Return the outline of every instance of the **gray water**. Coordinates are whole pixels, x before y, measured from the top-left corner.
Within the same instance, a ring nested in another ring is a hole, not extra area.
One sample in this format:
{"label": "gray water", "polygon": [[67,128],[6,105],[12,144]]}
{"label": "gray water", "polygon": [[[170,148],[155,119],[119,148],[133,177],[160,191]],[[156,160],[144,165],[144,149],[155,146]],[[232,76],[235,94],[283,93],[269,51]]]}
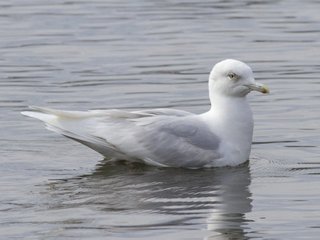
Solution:
{"label": "gray water", "polygon": [[[318,239],[320,232],[320,28],[320,1],[277,0],[269,1],[211,1],[181,0],[164,1],[96,0],[55,0],[9,0],[0,2],[0,154],[0,239]],[[240,167],[203,170],[163,169],[140,165],[110,164],[104,163],[103,158],[88,148],[45,130],[40,122],[22,116],[18,113],[32,105],[74,110],[119,108],[131,110],[145,108],[168,107],[200,113],[208,110],[207,77],[214,63],[226,58],[235,58],[246,62],[253,68],[257,81],[269,85],[272,94],[266,96],[253,93],[250,98],[255,118],[254,142],[249,163]]]}

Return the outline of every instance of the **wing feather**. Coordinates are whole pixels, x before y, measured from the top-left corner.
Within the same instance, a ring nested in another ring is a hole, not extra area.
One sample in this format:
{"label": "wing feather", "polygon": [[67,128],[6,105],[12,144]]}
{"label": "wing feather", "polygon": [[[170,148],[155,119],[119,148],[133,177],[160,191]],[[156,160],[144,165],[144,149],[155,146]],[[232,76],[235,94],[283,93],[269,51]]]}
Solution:
{"label": "wing feather", "polygon": [[201,167],[209,164],[216,159],[222,158],[219,152],[220,140],[218,136],[211,132],[207,125],[199,119],[196,115],[184,111],[168,109],[157,109],[141,111],[129,112],[121,110],[96,110],[83,112],[75,111],[64,111],[46,108],[32,107],[32,111],[23,112],[25,115],[39,119],[45,122],[48,129],[59,133],[84,144],[90,147],[105,156],[126,159],[132,161],[143,161],[150,164],[158,166],[186,167],[195,168]]}

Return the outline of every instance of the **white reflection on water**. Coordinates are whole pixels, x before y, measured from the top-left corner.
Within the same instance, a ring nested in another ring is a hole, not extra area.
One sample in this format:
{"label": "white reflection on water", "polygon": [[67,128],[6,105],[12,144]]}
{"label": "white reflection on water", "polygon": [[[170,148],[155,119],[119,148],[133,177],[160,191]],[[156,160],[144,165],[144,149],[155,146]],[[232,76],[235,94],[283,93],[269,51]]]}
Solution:
{"label": "white reflection on water", "polygon": [[[59,226],[63,228],[67,235],[70,228],[90,229],[94,228],[111,233],[115,236],[119,236],[124,232],[135,232],[134,236],[138,237],[149,230],[158,231],[159,237],[163,234],[158,230],[169,229],[179,229],[180,233],[190,228],[199,229],[198,236],[207,239],[216,239],[217,236],[238,239],[242,239],[246,233],[247,224],[246,213],[251,212],[251,195],[249,188],[251,180],[249,167],[245,165],[235,168],[226,168],[206,170],[160,169],[136,164],[128,166],[121,164],[112,165],[102,162],[92,174],[76,178],[53,181],[43,194],[47,196],[47,202],[43,202],[44,210],[52,212],[61,209],[67,208],[73,212],[58,220],[66,223]],[[89,216],[94,215],[99,221],[84,220],[83,215],[88,210],[92,211]],[[53,217],[51,224],[56,225]]]}

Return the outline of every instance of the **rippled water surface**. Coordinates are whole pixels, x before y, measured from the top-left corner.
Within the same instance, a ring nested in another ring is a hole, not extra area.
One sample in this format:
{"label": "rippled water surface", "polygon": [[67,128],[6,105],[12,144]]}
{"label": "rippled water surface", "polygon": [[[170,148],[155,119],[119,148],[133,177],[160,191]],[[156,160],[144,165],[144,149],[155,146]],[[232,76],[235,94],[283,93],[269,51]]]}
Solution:
{"label": "rippled water surface", "polygon": [[[206,1],[184,0],[160,1],[98,0],[90,1],[9,0],[0,2],[0,157],[0,239],[318,239],[320,232],[320,33],[319,1],[278,0],[268,1]],[[97,154],[86,147],[45,130],[39,122],[22,116],[18,113],[29,105],[36,105],[67,109],[81,109],[113,108],[134,109],[160,107],[176,108],[199,113],[208,110],[207,82],[208,74],[213,64],[225,58],[235,58],[245,61],[253,68],[257,80],[269,85],[272,92],[267,96],[252,93],[250,97],[256,121],[251,158],[248,164],[240,167],[205,170],[161,169],[140,165],[108,164]]]}

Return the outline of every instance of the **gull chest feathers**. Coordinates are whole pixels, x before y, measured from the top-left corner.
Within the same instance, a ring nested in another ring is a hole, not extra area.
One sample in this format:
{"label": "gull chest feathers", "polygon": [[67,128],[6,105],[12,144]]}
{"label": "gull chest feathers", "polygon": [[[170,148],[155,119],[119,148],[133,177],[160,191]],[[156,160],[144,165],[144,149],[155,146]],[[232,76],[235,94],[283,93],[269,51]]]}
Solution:
{"label": "gull chest feathers", "polygon": [[214,102],[212,111],[207,112],[202,116],[204,120],[208,125],[211,131],[216,133],[222,140],[219,150],[221,154],[222,158],[214,162],[214,166],[224,166],[227,161],[229,166],[237,165],[246,161],[249,157],[251,149],[253,130],[254,123],[253,122],[252,111],[246,99],[230,98],[224,98],[220,99],[216,99]]}
{"label": "gull chest feathers", "polygon": [[48,129],[77,141],[93,149],[109,159],[116,160],[124,160],[143,163],[161,167],[174,167],[195,168],[239,165],[249,159],[251,147],[253,130],[253,119],[251,110],[246,98],[247,94],[252,91],[257,91],[263,93],[269,93],[267,87],[255,82],[251,68],[244,63],[236,60],[228,59],[215,64],[209,76],[209,94],[211,107],[209,111],[199,115],[184,111],[172,109],[154,109],[130,112],[121,110],[65,111],[31,106],[31,110],[22,112],[22,114],[43,121]]}

